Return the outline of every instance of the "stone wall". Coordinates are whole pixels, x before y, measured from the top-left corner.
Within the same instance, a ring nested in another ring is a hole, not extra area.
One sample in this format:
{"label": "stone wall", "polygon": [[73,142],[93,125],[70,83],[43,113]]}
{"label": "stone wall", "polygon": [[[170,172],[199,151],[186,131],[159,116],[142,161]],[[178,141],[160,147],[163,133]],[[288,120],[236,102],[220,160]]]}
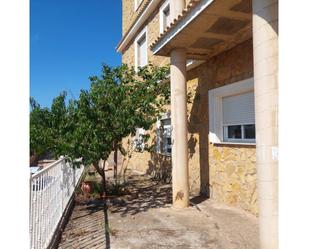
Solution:
{"label": "stone wall", "polygon": [[138,8],[139,9],[135,9],[135,0],[122,0],[122,34],[124,35],[128,30],[131,26],[140,12],[141,10],[144,6],[146,4],[147,0],[143,0]]}
{"label": "stone wall", "polygon": [[216,145],[209,143],[208,138],[209,129],[208,108],[208,91],[215,88],[253,77],[253,54],[252,41],[251,39],[213,58],[196,68],[188,72],[187,83],[188,92],[191,97],[191,103],[188,104],[189,132],[189,156],[190,186],[194,194],[198,190],[206,194],[216,201],[221,202],[244,209],[254,214],[258,213],[256,182],[255,146],[229,145]]}
{"label": "stone wall", "polygon": [[215,200],[221,202],[247,210],[254,214],[258,214],[256,179],[256,161],[255,146],[215,145],[210,145],[209,150],[210,180],[210,197]]}
{"label": "stone wall", "polygon": [[133,22],[136,17],[136,13],[134,5],[134,0],[122,0],[122,35],[123,35],[127,32],[129,27],[131,26]]}
{"label": "stone wall", "polygon": [[129,137],[123,140],[123,145],[127,152],[128,152],[124,159],[124,168],[130,169],[140,173],[146,173],[153,176],[158,175],[163,176],[161,180],[165,181],[165,178],[171,175],[171,157],[156,153],[156,125],[155,123],[150,131],[145,131],[145,135],[149,134],[150,136],[149,140],[144,145],[150,149],[142,152],[135,151],[132,144],[133,138]]}
{"label": "stone wall", "polygon": [[[159,11],[159,10],[160,5],[157,9],[157,11],[152,14],[146,22],[144,26],[137,32],[136,36],[142,31],[145,26],[147,26],[148,31],[147,36],[148,34],[148,61],[153,64],[162,66],[170,63],[170,58],[168,57],[156,56],[155,57],[149,47],[152,42],[159,36],[160,32]],[[134,39],[132,39],[132,40],[128,45],[125,50],[122,56],[122,62],[128,64],[129,66],[133,66],[135,65],[134,60],[135,60],[134,55],[135,57],[134,50]],[[122,2],[126,2],[125,0]]]}
{"label": "stone wall", "polygon": [[[232,49],[217,56],[189,72],[187,86],[189,99],[188,110],[188,119],[189,123],[188,127],[189,181],[191,194],[196,195],[201,192],[206,194],[215,200],[221,202],[247,210],[254,214],[258,214],[257,207],[256,172],[255,167],[255,146],[223,145],[225,146],[210,144],[208,140],[209,125],[208,114],[208,90],[248,78],[253,77],[252,46],[252,40],[248,40]],[[126,159],[129,167],[138,171],[150,173],[171,167],[170,160],[153,152],[133,152],[130,159]],[[150,133],[152,137],[148,145],[155,144],[155,133],[153,129]]]}
{"label": "stone wall", "polygon": [[[140,12],[146,5],[148,1],[146,0],[142,0],[141,4],[138,9],[135,10],[135,0],[122,0],[122,34],[124,35],[129,29],[137,17]],[[153,14],[158,17],[159,16],[158,13],[159,8],[157,8],[156,12]],[[185,0],[187,5],[192,0]],[[162,0],[160,4],[160,5],[164,3],[166,1]],[[154,41],[154,40],[155,39],[151,40]]]}
{"label": "stone wall", "polygon": [[[189,175],[190,193],[193,195],[203,193],[209,196],[216,201],[221,202],[244,209],[254,214],[258,214],[256,182],[255,146],[219,145],[210,144],[208,140],[209,127],[208,112],[208,91],[212,89],[245,79],[253,77],[253,56],[252,41],[251,39],[210,59],[204,63],[188,72],[187,81],[188,96],[191,96],[188,106],[188,131]],[[156,154],[154,151],[141,153],[132,151],[125,159],[124,164],[130,168],[142,172],[152,173],[171,170],[171,161],[169,157]],[[148,47],[159,34],[159,19],[157,11],[147,20],[148,30]],[[124,63],[134,66],[134,43],[132,41],[125,50],[122,59]],[[165,65],[170,63],[170,59],[166,57],[154,56],[148,49],[149,61],[157,65]],[[149,145],[154,145],[156,139],[154,129],[150,133],[152,138]],[[130,138],[123,142],[127,144]]]}

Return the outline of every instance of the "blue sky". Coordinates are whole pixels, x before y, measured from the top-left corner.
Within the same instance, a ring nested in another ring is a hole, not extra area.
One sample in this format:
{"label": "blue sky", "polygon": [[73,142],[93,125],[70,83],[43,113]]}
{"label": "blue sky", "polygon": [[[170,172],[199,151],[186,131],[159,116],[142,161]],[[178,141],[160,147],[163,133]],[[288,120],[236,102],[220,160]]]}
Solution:
{"label": "blue sky", "polygon": [[30,95],[36,99],[43,106],[50,106],[53,98],[64,90],[68,92],[68,97],[78,97],[80,89],[89,89],[89,76],[99,74],[102,63],[114,66],[121,64],[121,55],[114,50],[121,38],[121,0],[30,0]]}

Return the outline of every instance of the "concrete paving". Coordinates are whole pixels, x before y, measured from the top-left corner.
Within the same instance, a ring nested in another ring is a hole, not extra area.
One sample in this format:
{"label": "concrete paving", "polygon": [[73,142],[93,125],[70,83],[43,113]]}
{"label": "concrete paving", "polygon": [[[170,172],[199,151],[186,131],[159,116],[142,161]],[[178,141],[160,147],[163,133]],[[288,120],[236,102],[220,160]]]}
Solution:
{"label": "concrete paving", "polygon": [[70,248],[76,249],[83,248],[141,249],[172,248],[189,249],[194,248],[217,249],[258,249],[258,221],[256,217],[238,209],[219,204],[201,197],[191,199],[192,206],[186,209],[175,209],[171,207],[171,186],[167,184],[159,184],[144,176],[134,176],[129,179],[131,188],[130,194],[107,201],[96,200],[85,203],[77,203],[69,222],[63,234],[59,249]]}

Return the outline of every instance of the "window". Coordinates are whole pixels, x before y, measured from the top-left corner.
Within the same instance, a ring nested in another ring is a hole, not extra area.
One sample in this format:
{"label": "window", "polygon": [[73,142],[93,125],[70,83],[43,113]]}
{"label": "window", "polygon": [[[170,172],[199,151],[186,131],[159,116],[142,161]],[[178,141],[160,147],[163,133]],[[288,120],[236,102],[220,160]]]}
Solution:
{"label": "window", "polygon": [[135,42],[135,68],[137,72],[138,67],[142,67],[147,65],[148,64],[147,51],[147,26],[136,39]]}
{"label": "window", "polygon": [[209,91],[209,122],[210,131],[209,138],[210,142],[220,142],[243,143],[255,143],[255,124],[254,89],[253,77],[250,79],[246,80],[221,87]]}
{"label": "window", "polygon": [[246,93],[230,96],[224,97],[222,98],[223,124],[223,137],[225,142],[232,141],[233,142],[241,141],[254,142],[255,136],[255,122],[254,97],[254,93],[255,92],[251,91]]}
{"label": "window", "polygon": [[166,1],[162,6],[160,9],[160,33],[163,33],[166,27],[170,24],[171,20],[170,6],[169,1]]}
{"label": "window", "polygon": [[136,132],[133,142],[133,149],[136,151],[142,152],[143,151],[145,146],[144,141],[145,130],[142,128],[138,128],[137,127]]}
{"label": "window", "polygon": [[165,155],[170,156],[172,152],[172,132],[171,119],[169,114],[167,114],[160,120],[158,120],[157,125],[157,153],[159,153]]}
{"label": "window", "polygon": [[142,1],[143,0],[135,0],[135,11],[138,9]]}

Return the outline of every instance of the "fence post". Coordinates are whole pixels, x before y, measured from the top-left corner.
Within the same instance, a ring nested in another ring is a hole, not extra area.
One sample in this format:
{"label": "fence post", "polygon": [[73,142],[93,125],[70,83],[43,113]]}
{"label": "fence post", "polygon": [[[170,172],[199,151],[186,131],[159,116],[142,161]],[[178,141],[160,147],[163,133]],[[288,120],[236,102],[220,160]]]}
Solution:
{"label": "fence post", "polygon": [[63,197],[64,181],[64,170],[65,166],[64,157],[62,156],[60,156],[60,159],[62,159],[61,164],[61,181],[60,185],[61,195],[61,212],[63,212]]}

